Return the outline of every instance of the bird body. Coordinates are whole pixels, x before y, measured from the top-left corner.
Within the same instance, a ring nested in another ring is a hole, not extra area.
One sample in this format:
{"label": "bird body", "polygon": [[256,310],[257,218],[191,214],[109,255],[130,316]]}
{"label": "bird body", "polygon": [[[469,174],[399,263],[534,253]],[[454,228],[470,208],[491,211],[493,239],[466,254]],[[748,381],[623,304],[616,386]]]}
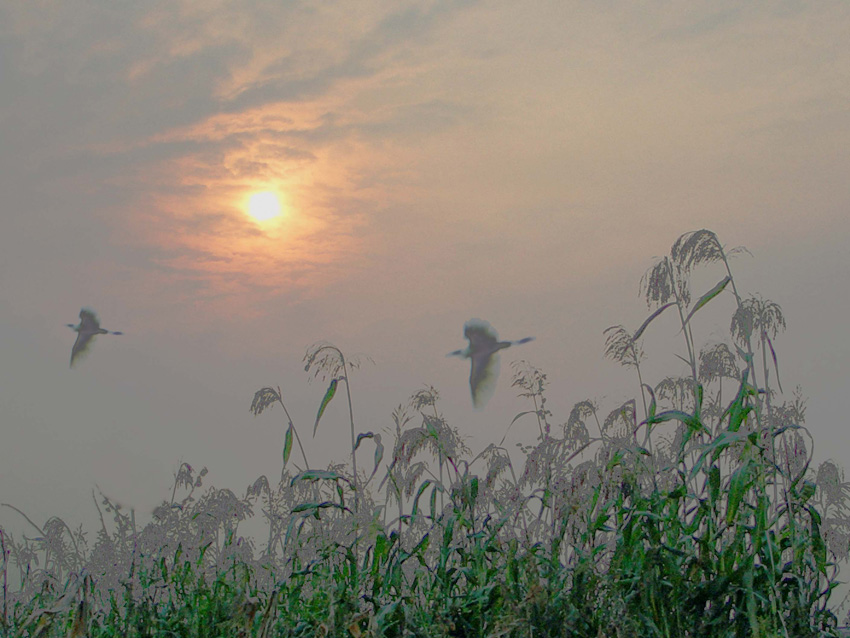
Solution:
{"label": "bird body", "polygon": [[80,324],[76,325],[70,324],[65,324],[78,333],[72,351],[70,363],[70,367],[73,368],[76,361],[80,359],[87,351],[94,336],[101,334],[123,335],[121,331],[111,331],[101,328],[97,317],[93,310],[82,308],[79,315],[80,319]]}
{"label": "bird body", "polygon": [[482,408],[491,397],[494,392],[499,373],[499,351],[508,347],[533,341],[534,337],[528,337],[514,341],[498,341],[498,334],[487,321],[473,318],[466,322],[464,326],[464,336],[470,343],[465,349],[452,352],[446,356],[457,356],[471,359],[470,388],[474,408]]}

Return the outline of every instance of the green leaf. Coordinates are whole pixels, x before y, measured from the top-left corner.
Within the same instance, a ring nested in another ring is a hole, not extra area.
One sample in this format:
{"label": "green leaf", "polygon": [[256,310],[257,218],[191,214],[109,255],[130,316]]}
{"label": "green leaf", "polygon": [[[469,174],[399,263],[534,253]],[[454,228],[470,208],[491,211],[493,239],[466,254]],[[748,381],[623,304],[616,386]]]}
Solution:
{"label": "green leaf", "polygon": [[808,480],[804,480],[802,489],[798,492],[802,503],[806,503],[816,492],[816,484]]}
{"label": "green leaf", "polygon": [[618,449],[612,456],[611,460],[607,463],[606,468],[606,472],[610,472],[614,468],[621,464],[621,462],[626,453],[622,450]]}
{"label": "green leaf", "polygon": [[307,517],[311,515],[308,511],[306,514],[302,512],[299,516],[294,516],[290,518],[285,537],[284,546],[289,547],[290,545],[290,540],[294,528],[297,522],[298,528],[296,531],[295,538],[300,537],[301,532],[306,522]]}
{"label": "green leaf", "polygon": [[648,424],[652,425],[673,420],[677,420],[687,425],[691,434],[696,431],[708,431],[700,420],[693,415],[679,410],[670,410],[657,414],[652,418],[647,420]]}
{"label": "green leaf", "polygon": [[430,546],[431,538],[430,533],[426,533],[413,549],[411,550],[410,555],[418,554],[424,554],[425,551],[427,551],[429,544]]}
{"label": "green leaf", "polygon": [[436,498],[437,494],[436,483],[435,487],[432,489],[430,499],[430,511],[432,520],[436,520]]}
{"label": "green leaf", "polygon": [[720,470],[718,465],[712,465],[709,471],[708,481],[709,485],[709,491],[712,505],[717,502],[720,492]]}
{"label": "green leaf", "polygon": [[671,302],[662,306],[646,319],[639,329],[635,333],[632,337],[633,342],[637,341],[648,326],[652,320],[653,320],[663,312],[663,311],[672,306],[675,305],[675,302]]}
{"label": "green leaf", "polygon": [[797,485],[803,480],[807,473],[810,465],[810,459],[804,465],[797,475],[793,480],[789,486],[789,490],[792,494],[796,494],[797,490]]}
{"label": "green leaf", "polygon": [[756,393],[754,388],[748,384],[746,380],[750,370],[745,370],[742,375],[742,380],[736,397],[721,417],[721,420],[729,414],[729,431],[737,432],[749,413],[754,410],[752,405],[744,406],[745,396],[752,396]]}
{"label": "green leaf", "polygon": [[381,531],[376,535],[374,556],[377,562],[379,562],[388,555],[391,543],[386,534]]}
{"label": "green leaf", "polygon": [[478,494],[479,480],[477,476],[473,476],[469,484],[464,484],[464,494],[463,499],[466,505],[470,510],[474,509]]}
{"label": "green leaf", "polygon": [[607,531],[611,531],[611,528],[604,524],[609,520],[610,516],[609,514],[603,512],[596,517],[591,526],[590,531],[594,533],[600,530]]}
{"label": "green leaf", "polygon": [[454,528],[457,520],[456,514],[451,513],[446,521],[443,533],[443,544],[441,548],[441,554],[444,562],[450,550],[454,532]]}
{"label": "green leaf", "polygon": [[321,403],[317,416],[314,428],[313,436],[315,437],[318,425],[324,411],[331,400],[334,396],[336,391],[339,379],[334,377],[331,381],[327,391]]}
{"label": "green leaf", "polygon": [[367,481],[367,484],[373,478],[383,457],[384,451],[384,447],[381,441],[381,433],[376,434],[371,432],[367,432],[358,434],[354,448],[356,451],[359,447],[361,440],[365,438],[370,438],[374,440],[376,447],[374,458],[374,466],[373,471]]}
{"label": "green leaf", "polygon": [[653,418],[645,420],[648,426],[673,420],[677,420],[685,424],[688,429],[684,434],[680,449],[680,455],[679,462],[682,462],[682,455],[686,445],[695,433],[700,432],[708,433],[708,431],[697,415],[692,415],[680,410],[669,410],[656,415]]}
{"label": "green leaf", "polygon": [[356,452],[359,447],[361,440],[367,438],[373,438],[374,434],[371,432],[367,432],[365,433],[359,433],[357,436],[354,448]]}
{"label": "green leaf", "polygon": [[374,438],[376,447],[374,458],[374,466],[373,471],[369,478],[370,481],[375,474],[382,460],[384,452],[384,447],[381,441],[381,434],[376,434]]}
{"label": "green leaf", "polygon": [[766,336],[766,339],[770,349],[774,364],[777,377],[777,383],[779,387],[780,392],[783,392],[780,379],[779,378],[779,374],[777,357],[771,340],[770,338]]}
{"label": "green leaf", "polygon": [[685,320],[683,324],[682,331],[687,326],[690,320],[696,312],[706,305],[708,302],[722,292],[732,279],[728,274],[724,279],[719,282],[709,291],[702,296],[698,301]]}
{"label": "green leaf", "polygon": [[651,400],[647,415],[647,421],[649,421],[655,417],[657,409],[657,404],[655,394],[653,388],[649,385],[644,383],[643,385],[647,390],[650,394]]}
{"label": "green leaf", "polygon": [[411,511],[411,515],[414,519],[418,513],[419,503],[418,505],[419,499],[428,486],[432,484],[432,479],[426,479],[419,487],[415,496],[413,506]]}
{"label": "green leaf", "polygon": [[703,384],[697,383],[696,387],[695,396],[695,401],[694,418],[701,423],[701,414],[702,406],[704,398],[704,389]]}
{"label": "green leaf", "polygon": [[701,469],[706,457],[711,454],[713,463],[717,460],[722,452],[731,445],[746,440],[747,435],[744,433],[725,430],[712,440],[701,446],[701,453],[694,465],[689,475],[689,479],[692,479]]}
{"label": "green leaf", "polygon": [[283,452],[283,465],[285,466],[290,456],[292,448],[293,438],[293,425],[294,424],[290,423],[285,436],[285,440]]}
{"label": "green leaf", "polygon": [[812,553],[816,560],[817,571],[826,576],[828,567],[831,566],[827,561],[827,554],[826,545],[820,532],[821,520],[820,516],[816,510],[812,507],[806,507],[811,516],[811,526],[812,532],[811,537]]}
{"label": "green leaf", "polygon": [[349,482],[345,477],[335,472],[327,470],[307,470],[300,473],[291,479],[290,487],[294,485],[297,481],[304,480],[309,480],[313,481],[318,480],[341,480]]}
{"label": "green leaf", "polygon": [[345,509],[340,505],[330,501],[325,501],[318,503],[303,503],[296,506],[291,510],[291,513],[309,512],[318,518],[318,510],[332,507],[340,509]]}
{"label": "green leaf", "polygon": [[753,484],[753,480],[751,477],[753,466],[752,460],[748,459],[743,465],[734,472],[730,480],[727,511],[726,521],[727,525],[731,525],[737,513],[741,503],[746,493]]}

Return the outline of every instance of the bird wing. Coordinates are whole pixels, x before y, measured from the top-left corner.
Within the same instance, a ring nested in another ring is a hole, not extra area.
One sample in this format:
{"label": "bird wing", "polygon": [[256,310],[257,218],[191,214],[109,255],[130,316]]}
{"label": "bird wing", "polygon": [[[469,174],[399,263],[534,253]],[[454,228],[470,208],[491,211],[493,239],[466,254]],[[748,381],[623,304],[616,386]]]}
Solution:
{"label": "bird wing", "polygon": [[471,361],[470,386],[473,404],[476,409],[481,408],[488,402],[494,393],[499,373],[500,364],[498,354],[486,353],[488,354],[472,354]]}
{"label": "bird wing", "polygon": [[83,332],[90,333],[97,333],[100,329],[99,321],[94,311],[84,308],[80,312],[80,317],[81,323],[78,331],[82,334]]}
{"label": "bird wing", "polygon": [[74,364],[83,357],[87,353],[92,340],[94,336],[94,334],[90,332],[84,332],[80,330],[72,350],[70,365],[73,369]]}

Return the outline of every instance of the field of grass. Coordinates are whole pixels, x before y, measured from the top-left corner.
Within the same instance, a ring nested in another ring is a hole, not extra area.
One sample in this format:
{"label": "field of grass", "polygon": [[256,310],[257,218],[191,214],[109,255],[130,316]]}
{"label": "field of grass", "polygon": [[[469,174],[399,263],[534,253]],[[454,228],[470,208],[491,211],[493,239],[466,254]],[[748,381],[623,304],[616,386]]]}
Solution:
{"label": "field of grass", "polygon": [[[826,603],[850,548],[850,487],[836,463],[811,464],[813,441],[805,423],[801,392],[780,403],[779,363],[772,340],[786,327],[779,305],[756,296],[741,298],[728,259],[744,249],[726,252],[713,232],[702,230],[683,235],[640,283],[652,313],[636,331],[619,326],[606,329],[606,356],[634,370],[636,398],[603,412],[591,399],[577,403],[561,425],[547,408],[547,374],[523,361],[513,365],[513,383],[529,406],[509,423],[533,421],[540,434],[535,445],[523,449],[523,467],[516,467],[500,441],[473,456],[440,413],[438,391],[424,388],[393,412],[393,439],[386,447],[380,433],[358,433],[351,418],[351,461],[321,469],[311,466],[278,387],[258,390],[250,409],[257,416],[279,404],[285,415],[284,469],[276,485],[263,475],[241,497],[226,489],[200,491],[205,471],[182,464],[171,494],[144,529],[137,529],[135,517],[104,497],[98,506],[102,525],[91,548],[84,534],[54,516],[41,526],[27,519],[39,536],[18,541],[1,528],[3,636],[172,636],[533,637],[777,637],[838,636],[839,617]],[[647,383],[642,374],[641,338],[661,313],[678,314],[688,374]],[[305,355],[305,370],[328,384],[313,430],[331,400],[349,400],[347,380],[353,365],[333,345],[317,344]],[[714,299],[730,295],[736,300],[729,341],[696,349],[690,318]],[[692,299],[688,281],[694,268],[711,263],[723,268],[718,285]],[[269,530],[258,549],[236,529],[259,508]],[[12,569],[22,585],[14,592],[6,585]]]}

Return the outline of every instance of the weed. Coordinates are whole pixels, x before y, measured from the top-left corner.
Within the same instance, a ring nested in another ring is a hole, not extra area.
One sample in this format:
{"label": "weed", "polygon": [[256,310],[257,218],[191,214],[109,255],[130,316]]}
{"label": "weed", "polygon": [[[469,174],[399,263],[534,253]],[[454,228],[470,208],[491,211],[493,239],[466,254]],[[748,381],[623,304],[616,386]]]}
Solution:
{"label": "weed", "polygon": [[[680,236],[669,254],[649,270],[640,284],[652,313],[634,333],[621,325],[606,329],[605,355],[635,371],[639,396],[603,412],[595,399],[580,400],[560,426],[547,406],[547,375],[527,362],[515,363],[513,385],[529,406],[508,422],[503,439],[474,456],[439,410],[439,393],[432,386],[419,391],[392,413],[392,453],[384,467],[382,434],[355,431],[349,380],[352,365],[334,345],[318,344],[307,351],[305,370],[330,383],[318,410],[314,431],[342,380],[348,396],[352,462],[312,468],[278,387],[257,391],[250,409],[256,415],[279,402],[287,417],[281,478],[275,487],[262,475],[241,495],[214,487],[195,497],[206,473],[181,464],[170,499],[157,508],[151,523],[138,531],[134,515],[101,494],[101,527],[91,550],[82,529],[74,531],[55,516],[40,527],[15,508],[39,533],[17,542],[0,527],[3,580],[2,631],[9,636],[340,636],[369,637],[506,636],[812,637],[838,635],[838,617],[826,604],[850,551],[850,486],[834,460],[812,467],[813,439],[804,424],[805,403],[798,387],[791,402],[778,403],[779,365],[774,341],[785,325],[779,305],[758,297],[741,298],[728,259],[746,249],[725,250],[713,232],[702,230]],[[639,341],[657,317],[676,308],[688,374],[661,378],[651,386],[640,367],[646,356]],[[734,296],[730,343],[714,343],[697,350],[691,319],[711,301]],[[520,472],[503,446],[513,425],[534,416],[537,443],[520,448],[526,459]],[[238,535],[238,528],[259,503],[270,532],[257,558],[251,540]],[[693,302],[688,280],[695,267],[713,262],[725,267],[719,282]],[[375,448],[371,474],[359,473],[356,452],[367,438]],[[294,439],[299,445],[305,468],[287,468]],[[18,569],[19,591],[8,592],[6,576],[13,565]],[[385,500],[376,503],[370,488],[374,479]],[[103,512],[112,516],[111,532]]]}

